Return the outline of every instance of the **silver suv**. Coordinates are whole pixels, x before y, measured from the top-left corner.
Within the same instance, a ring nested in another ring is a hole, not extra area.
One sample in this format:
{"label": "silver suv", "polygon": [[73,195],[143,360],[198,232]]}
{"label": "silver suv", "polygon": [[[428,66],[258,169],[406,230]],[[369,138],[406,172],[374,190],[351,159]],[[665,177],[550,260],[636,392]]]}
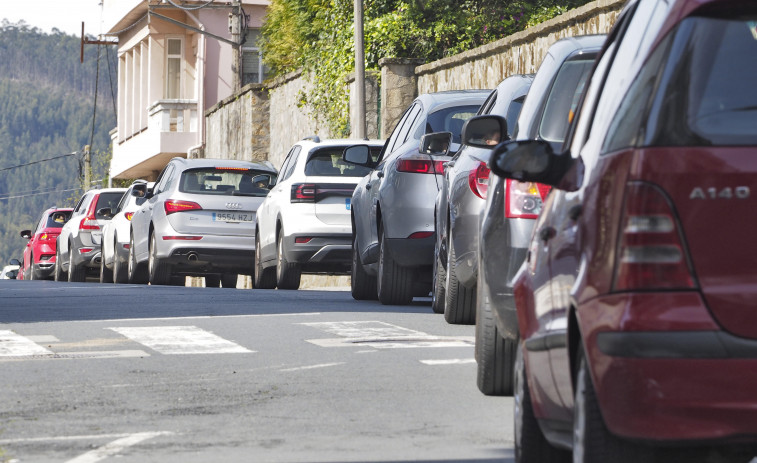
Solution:
{"label": "silver suv", "polygon": [[127,274],[130,283],[183,284],[185,276],[205,276],[207,286],[236,287],[238,274],[252,275],[255,250],[256,211],[268,193],[277,176],[277,170],[269,163],[213,159],[193,159],[173,158],[159,175],[152,190],[144,184],[133,186],[132,195],[144,195],[147,199],[132,216]]}
{"label": "silver suv", "polygon": [[79,201],[73,211],[69,220],[62,228],[56,244],[56,261],[54,273],[54,279],[59,282],[64,280],[80,282],[85,280],[87,275],[94,276],[99,276],[100,262],[101,255],[100,251],[103,225],[112,217],[106,212],[116,207],[126,190],[125,188],[110,188],[88,190]]}

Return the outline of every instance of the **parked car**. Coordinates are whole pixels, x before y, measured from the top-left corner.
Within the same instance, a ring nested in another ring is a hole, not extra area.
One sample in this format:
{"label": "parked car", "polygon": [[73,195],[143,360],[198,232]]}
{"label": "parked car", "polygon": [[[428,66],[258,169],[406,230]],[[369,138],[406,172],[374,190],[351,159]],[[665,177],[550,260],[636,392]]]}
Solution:
{"label": "parked car", "polygon": [[26,280],[52,279],[56,260],[56,241],[61,229],[70,217],[73,209],[69,208],[50,208],[44,211],[34,230],[21,230],[20,235],[28,241],[23,254],[24,267],[20,270]]}
{"label": "parked car", "polygon": [[337,140],[322,140],[317,136],[307,138],[295,143],[284,160],[277,183],[258,209],[257,219],[254,288],[299,289],[301,273],[350,274],[352,261],[351,196],[356,185],[361,178],[370,173],[371,168],[344,163],[342,159],[344,148],[357,143],[366,143],[377,158],[383,144],[381,141]]}
{"label": "parked car", "polygon": [[186,276],[204,276],[208,286],[236,287],[239,274],[254,275],[256,211],[277,179],[277,170],[269,163],[214,159],[195,159],[173,158],[159,175],[152,190],[145,184],[134,185],[131,194],[148,198],[132,216],[127,270],[129,283],[182,284]]}
{"label": "parked car", "polygon": [[100,268],[100,247],[102,235],[102,227],[111,217],[103,213],[117,205],[126,190],[125,188],[105,188],[86,191],[73,210],[68,221],[61,229],[56,241],[56,253],[54,271],[54,279],[57,281],[84,282],[87,276],[96,276]]}
{"label": "parked car", "polygon": [[16,279],[21,265],[21,262],[17,259],[11,259],[8,265],[4,266],[0,272],[0,279]]}
{"label": "parked car", "polygon": [[[440,192],[437,196],[434,215],[436,236],[434,255],[435,260],[432,293],[432,309],[437,313],[444,313],[447,322],[457,324],[471,324],[475,322],[476,263],[478,241],[479,213],[485,200],[490,169],[486,166],[491,150],[464,145],[445,165],[445,170]],[[477,114],[500,114],[514,125],[534,76],[514,75],[501,82],[482,105]],[[501,141],[499,132],[495,132],[489,140],[496,145]],[[455,257],[450,260],[450,253]]]}
{"label": "parked car", "polygon": [[[505,179],[495,175],[490,177],[487,198],[481,212],[477,256],[478,272],[476,306],[476,358],[478,363],[477,382],[479,388],[484,394],[508,395],[512,393],[515,355],[518,338],[518,325],[511,281],[525,259],[534,224],[550,187],[542,184]],[[585,90],[587,79],[596,57],[605,39],[603,35],[590,35],[559,40],[552,45],[539,68],[514,129],[514,139],[543,139],[558,151],[567,135],[570,121]],[[466,136],[477,136],[476,131],[470,131]],[[505,120],[509,128],[511,121]]]}
{"label": "parked car", "polygon": [[749,462],[757,452],[757,313],[754,309],[757,243],[752,237],[753,211],[752,191],[757,187],[757,87],[753,86],[757,65],[757,7],[754,3],[722,0],[630,0],[623,9],[599,57],[564,150],[557,152],[545,140],[519,140],[497,146],[489,165],[498,176],[554,186],[537,221],[527,257],[516,277],[514,286],[520,335],[515,383],[515,453],[517,462],[570,461],[564,448],[572,446],[574,462],[708,461]]}
{"label": "parked car", "polygon": [[111,210],[103,211],[104,214],[113,217],[102,226],[100,283],[126,283],[128,279],[128,263],[130,232],[130,222],[134,213],[146,199],[141,190],[136,194],[132,194],[136,185],[146,184],[147,189],[154,187],[154,183],[136,179],[124,194],[116,207]]}
{"label": "parked car", "polygon": [[423,134],[449,132],[452,136],[451,146],[444,147],[443,153],[455,152],[459,149],[461,128],[465,121],[476,113],[491,91],[485,90],[471,90],[422,94],[410,105],[385,143],[376,161],[365,155],[365,146],[356,145],[345,150],[344,160],[373,169],[357,186],[352,196],[352,219],[355,238],[352,281],[352,296],[358,299],[378,298],[382,304],[407,304],[416,296],[430,295],[435,237],[434,224],[434,206],[447,156],[436,156],[418,151]]}

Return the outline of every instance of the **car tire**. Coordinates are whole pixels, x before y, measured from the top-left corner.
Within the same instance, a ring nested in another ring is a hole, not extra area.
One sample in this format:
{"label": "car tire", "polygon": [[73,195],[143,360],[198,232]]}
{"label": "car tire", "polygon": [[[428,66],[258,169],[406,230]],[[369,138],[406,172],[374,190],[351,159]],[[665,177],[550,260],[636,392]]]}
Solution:
{"label": "car tire", "polygon": [[578,353],[574,404],[573,461],[577,463],[591,463],[610,462],[627,463],[655,461],[655,448],[626,441],[610,433],[603,420],[591,377],[586,357],[582,349]]}
{"label": "car tire", "polygon": [[359,256],[359,248],[356,235],[352,244],[352,257],[351,280],[351,294],[354,300],[376,300],[378,296],[377,291],[377,283],[376,278],[368,274],[365,270]]}
{"label": "car tire", "polygon": [[299,264],[288,262],[285,257],[283,244],[284,238],[284,233],[281,229],[277,242],[277,255],[276,278],[276,284],[278,289],[287,290],[295,290],[299,288],[301,280],[301,268]]}
{"label": "car tire", "polygon": [[54,281],[67,281],[67,275],[62,269],[61,256],[57,244],[56,245],[56,261],[54,269],[54,278],[53,276]]}
{"label": "car tire", "polygon": [[387,248],[387,242],[384,232],[383,223],[379,228],[379,255],[377,285],[377,290],[379,301],[384,305],[406,305],[412,302],[413,294],[412,273],[411,269],[399,265],[390,255]]}
{"label": "car tire", "polygon": [[136,260],[136,255],[134,251],[134,239],[131,235],[130,240],[129,256],[127,264],[127,274],[129,283],[136,284],[147,284],[148,276],[143,264],[141,266]]}
{"label": "car tire", "polygon": [[276,286],[276,267],[263,268],[260,256],[260,249],[261,251],[260,242],[256,231],[256,238],[254,262],[255,266],[253,278],[253,286],[257,289],[274,289]]}
{"label": "car tire", "polygon": [[433,283],[432,298],[432,310],[438,314],[444,314],[445,301],[446,297],[446,271],[437,255],[435,259],[434,272],[432,278]]}
{"label": "car tire", "polygon": [[118,241],[116,236],[115,243],[113,269],[112,278],[113,276],[113,282],[119,284],[128,283],[128,262],[122,262],[118,254]]}
{"label": "car tire", "polygon": [[225,273],[221,275],[221,279],[222,287],[236,289],[238,280],[238,274],[234,273]]}
{"label": "car tire", "polygon": [[514,437],[515,463],[568,463],[572,462],[571,455],[568,451],[551,446],[543,435],[533,411],[525,364],[523,356],[522,347],[519,342],[516,352],[516,360],[515,364],[516,372],[514,380],[514,414],[514,426],[513,431]]}
{"label": "car tire", "polygon": [[458,281],[455,270],[455,250],[453,241],[450,240],[448,248],[449,256],[447,260],[446,281],[446,290],[444,308],[444,316],[446,321],[451,324],[471,324],[475,323],[476,290],[465,287]]}
{"label": "car tire", "polygon": [[100,274],[100,283],[113,283],[113,270],[109,269],[105,264],[103,247],[101,243],[101,251]]}
{"label": "car tire", "polygon": [[86,279],[86,271],[84,266],[76,266],[73,259],[75,250],[71,244],[69,246],[69,261],[68,282],[84,282]]}
{"label": "car tire", "polygon": [[218,275],[207,275],[203,278],[205,278],[205,287],[207,288],[214,287],[212,288],[217,288],[221,286],[221,277]]}
{"label": "car tire", "polygon": [[475,343],[475,349],[477,365],[477,386],[484,395],[495,396],[511,396],[513,392],[513,380],[515,357],[515,352],[517,348],[517,340],[504,338],[500,333],[494,320],[491,305],[479,303],[476,312]]}
{"label": "car tire", "polygon": [[[33,254],[30,254],[30,259],[29,272],[28,279],[30,280],[34,280],[39,278],[35,278],[34,265],[34,258]],[[25,275],[25,279],[27,279],[27,275]]]}
{"label": "car tire", "polygon": [[156,256],[157,249],[156,234],[152,233],[150,237],[149,247],[148,266],[149,281],[151,285],[165,285],[169,284],[171,276],[171,266]]}

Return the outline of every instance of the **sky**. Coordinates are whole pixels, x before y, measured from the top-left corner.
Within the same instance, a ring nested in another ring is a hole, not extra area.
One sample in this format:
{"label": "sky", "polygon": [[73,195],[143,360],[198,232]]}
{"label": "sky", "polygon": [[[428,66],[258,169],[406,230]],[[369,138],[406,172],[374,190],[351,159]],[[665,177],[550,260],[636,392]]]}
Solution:
{"label": "sky", "polygon": [[23,19],[29,26],[38,28],[45,32],[50,33],[54,27],[68,34],[77,36],[81,36],[81,22],[85,21],[85,34],[97,36],[101,31],[101,0],[0,0],[0,23],[4,17],[14,24]]}

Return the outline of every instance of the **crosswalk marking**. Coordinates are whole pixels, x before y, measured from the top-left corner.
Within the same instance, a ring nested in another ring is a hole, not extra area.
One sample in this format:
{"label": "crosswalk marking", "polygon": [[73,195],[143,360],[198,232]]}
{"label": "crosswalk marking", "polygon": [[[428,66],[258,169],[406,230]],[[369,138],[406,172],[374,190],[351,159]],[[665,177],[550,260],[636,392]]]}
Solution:
{"label": "crosswalk marking", "polygon": [[378,321],[358,321],[356,322],[324,322],[302,323],[302,325],[314,327],[335,335],[346,338],[370,338],[374,339],[379,338],[416,337],[424,337],[429,336],[425,333],[408,329],[387,323]]}
{"label": "crosswalk marking", "polygon": [[376,349],[421,348],[450,347],[470,347],[474,345],[474,338],[465,336],[453,337],[433,336],[426,333],[401,327],[384,322],[374,321],[361,321],[357,322],[328,322],[302,323],[302,325],[310,326],[340,337],[331,339],[315,339],[306,341],[322,347],[368,346]]}
{"label": "crosswalk marking", "polygon": [[0,357],[21,357],[47,355],[54,355],[54,353],[25,337],[17,334],[9,330],[0,330]]}
{"label": "crosswalk marking", "polygon": [[113,327],[109,329],[165,355],[200,354],[239,353],[250,353],[255,352],[195,326],[156,326],[154,327]]}
{"label": "crosswalk marking", "polygon": [[468,364],[476,363],[475,358],[467,358],[465,359],[452,359],[430,360],[421,360],[420,362],[424,364],[433,366],[434,365],[445,365]]}

